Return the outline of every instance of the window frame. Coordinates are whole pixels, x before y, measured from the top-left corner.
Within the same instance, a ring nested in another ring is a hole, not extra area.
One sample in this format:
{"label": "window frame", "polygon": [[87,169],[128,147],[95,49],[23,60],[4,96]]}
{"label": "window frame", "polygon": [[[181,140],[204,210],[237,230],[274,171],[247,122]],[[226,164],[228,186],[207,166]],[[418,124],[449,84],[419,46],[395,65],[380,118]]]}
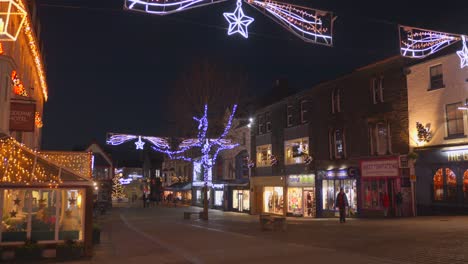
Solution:
{"label": "window frame", "polygon": [[307,117],[306,119],[307,109],[306,105],[309,102],[306,100],[302,100],[300,104],[301,112],[301,123],[303,124],[308,122]]}
{"label": "window frame", "polygon": [[378,77],[376,77],[372,78],[371,85],[372,100],[373,104],[383,103],[384,101],[384,90],[383,83],[384,77],[382,76]]}
{"label": "window frame", "polygon": [[342,111],[342,92],[343,94],[342,88],[334,88],[332,91],[332,98],[331,96],[332,104],[332,113],[341,113]]}
{"label": "window frame", "polygon": [[287,115],[287,127],[291,127],[293,125],[292,114],[293,110],[293,106],[291,105],[287,105],[286,113]]}
{"label": "window frame", "polygon": [[[465,127],[464,129],[465,124],[463,111],[458,110],[458,106],[462,106],[462,102],[455,102],[457,103],[446,104],[445,107],[446,120],[447,134],[447,138],[459,137],[465,135]],[[449,119],[449,113],[448,108],[450,107],[453,106],[455,112],[454,112],[456,117],[458,116],[457,113],[461,115],[461,118],[459,118]],[[450,122],[454,122],[457,126],[457,132],[459,133],[451,133],[450,130]],[[462,126],[461,127],[462,132],[461,133],[459,132],[458,123],[461,119]]]}
{"label": "window frame", "polygon": [[263,130],[264,126],[263,122],[264,122],[263,114],[261,114],[257,116],[258,124],[258,133],[259,135],[263,134]]}
{"label": "window frame", "polygon": [[[271,167],[271,163],[272,145],[270,144],[264,144],[266,145],[262,145],[256,146],[256,167]],[[266,150],[267,154],[266,160],[264,162],[262,158],[263,156],[263,152],[264,148]]]}
{"label": "window frame", "polygon": [[[284,164],[287,165],[303,164],[305,163],[305,159],[308,154],[310,150],[310,146],[309,137],[301,137],[303,138],[298,138],[284,141],[284,154],[285,159],[284,160]],[[306,155],[302,155],[299,157],[294,157],[288,158],[288,151],[291,151],[291,155],[293,155],[293,146],[296,144],[301,144],[302,142],[304,149],[303,153]],[[296,159],[300,161],[296,163]]]}
{"label": "window frame", "polygon": [[272,132],[271,131],[271,114],[270,112],[266,112],[265,115],[265,127],[266,133]]}
{"label": "window frame", "polygon": [[[377,121],[379,122],[371,123],[369,124],[370,146],[371,153],[369,154],[373,155],[382,156],[392,154],[392,150],[391,131],[390,122],[388,121]],[[379,135],[378,126],[382,124],[385,127],[386,131],[385,142],[386,140],[386,148],[385,153],[379,151],[380,146],[379,139]]]}
{"label": "window frame", "polygon": [[[345,146],[344,141],[345,135],[344,136],[344,131],[345,130],[337,128],[339,129],[335,129],[331,132],[333,132],[333,155],[334,159],[345,159]],[[340,155],[338,155],[338,147],[337,136],[337,132],[340,132],[341,134],[341,142],[342,154]]]}
{"label": "window frame", "polygon": [[[445,88],[443,77],[443,68],[442,63],[434,65],[433,65],[429,67],[429,81],[430,85],[429,90],[434,90],[438,89]],[[433,69],[437,69],[435,68],[440,67],[440,71],[441,73],[437,75],[433,75]]]}

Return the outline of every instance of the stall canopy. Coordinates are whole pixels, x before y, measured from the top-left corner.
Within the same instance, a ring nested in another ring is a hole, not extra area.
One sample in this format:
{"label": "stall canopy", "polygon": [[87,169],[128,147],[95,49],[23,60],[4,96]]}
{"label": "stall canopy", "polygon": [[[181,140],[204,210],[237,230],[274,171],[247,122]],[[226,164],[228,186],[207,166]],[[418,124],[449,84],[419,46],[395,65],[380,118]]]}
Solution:
{"label": "stall canopy", "polygon": [[164,188],[164,190],[169,191],[186,191],[191,190],[192,186],[192,184],[188,182],[178,182],[180,183],[175,183],[169,186]]}
{"label": "stall canopy", "polygon": [[62,166],[20,143],[10,137],[0,135],[0,183],[4,186],[37,186],[55,188],[62,186],[85,186],[92,185],[92,180],[88,177]]}

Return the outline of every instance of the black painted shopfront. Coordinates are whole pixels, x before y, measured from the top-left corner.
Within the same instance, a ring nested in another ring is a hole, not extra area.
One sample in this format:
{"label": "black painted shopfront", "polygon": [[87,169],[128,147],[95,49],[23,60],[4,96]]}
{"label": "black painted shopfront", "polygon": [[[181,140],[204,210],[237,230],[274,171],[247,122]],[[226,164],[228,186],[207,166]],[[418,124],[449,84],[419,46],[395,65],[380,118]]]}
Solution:
{"label": "black painted shopfront", "polygon": [[418,155],[415,165],[416,183],[416,198],[418,215],[445,215],[468,214],[468,145],[455,146],[436,148],[418,148],[414,150]]}

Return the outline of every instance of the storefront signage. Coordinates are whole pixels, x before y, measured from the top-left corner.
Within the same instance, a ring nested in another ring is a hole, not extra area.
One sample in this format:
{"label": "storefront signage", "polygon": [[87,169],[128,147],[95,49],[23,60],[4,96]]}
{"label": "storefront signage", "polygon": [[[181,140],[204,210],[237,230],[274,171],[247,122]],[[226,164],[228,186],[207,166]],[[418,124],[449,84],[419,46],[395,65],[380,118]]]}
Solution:
{"label": "storefront signage", "polygon": [[326,176],[329,177],[347,177],[348,175],[348,173],[346,169],[341,169],[339,170],[330,170],[326,171]]}
{"label": "storefront signage", "polygon": [[35,113],[36,108],[35,104],[27,103],[11,103],[10,114],[10,131],[15,131],[34,132],[35,124]]}
{"label": "storefront signage", "polygon": [[448,162],[453,162],[468,161],[468,149],[458,149],[460,150],[447,151],[447,156]]}
{"label": "storefront signage", "polygon": [[399,176],[399,164],[398,159],[381,159],[379,160],[369,160],[361,162],[361,173],[362,177],[395,177]]}
{"label": "storefront signage", "polygon": [[288,176],[288,186],[314,186],[315,184],[315,175],[313,174],[310,174],[306,175],[292,175]]}

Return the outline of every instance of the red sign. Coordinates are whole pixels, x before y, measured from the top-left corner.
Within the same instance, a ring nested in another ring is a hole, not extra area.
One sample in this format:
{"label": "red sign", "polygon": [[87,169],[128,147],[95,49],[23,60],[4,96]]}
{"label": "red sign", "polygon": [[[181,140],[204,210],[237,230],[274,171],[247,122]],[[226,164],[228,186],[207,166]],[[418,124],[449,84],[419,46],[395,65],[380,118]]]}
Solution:
{"label": "red sign", "polygon": [[36,105],[29,103],[11,103],[10,114],[10,131],[15,131],[34,132],[35,126],[35,115]]}
{"label": "red sign", "polygon": [[361,161],[361,177],[399,177],[399,160],[396,158],[390,158],[388,159],[381,159],[367,160]]}

